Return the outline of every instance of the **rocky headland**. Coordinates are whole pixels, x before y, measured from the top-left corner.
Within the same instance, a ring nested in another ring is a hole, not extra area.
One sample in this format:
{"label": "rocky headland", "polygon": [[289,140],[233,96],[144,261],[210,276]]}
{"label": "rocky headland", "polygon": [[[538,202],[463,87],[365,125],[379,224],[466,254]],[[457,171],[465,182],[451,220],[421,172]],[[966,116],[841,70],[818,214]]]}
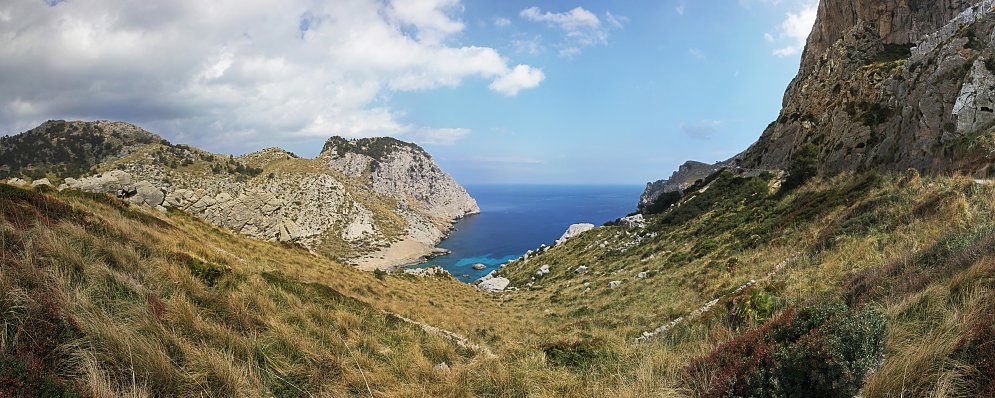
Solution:
{"label": "rocky headland", "polygon": [[[166,210],[178,209],[211,223],[257,239],[297,243],[316,253],[339,259],[367,270],[390,269],[418,262],[435,252],[434,245],[449,233],[454,220],[480,211],[475,201],[458,183],[436,165],[429,154],[416,145],[391,138],[350,139],[331,137],[318,157],[308,160],[276,147],[238,156],[215,154],[185,145],[175,145],[128,123],[99,121],[93,122],[50,121],[25,133],[0,139],[0,168],[13,182],[52,181],[60,188],[113,194],[135,204]],[[26,144],[42,148],[49,155],[32,158]]]}

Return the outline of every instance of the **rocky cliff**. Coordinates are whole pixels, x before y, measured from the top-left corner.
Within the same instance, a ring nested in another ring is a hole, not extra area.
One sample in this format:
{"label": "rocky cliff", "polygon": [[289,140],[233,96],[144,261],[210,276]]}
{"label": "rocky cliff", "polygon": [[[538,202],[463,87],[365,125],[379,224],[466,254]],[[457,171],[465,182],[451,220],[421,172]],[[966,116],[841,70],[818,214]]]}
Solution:
{"label": "rocky cliff", "polygon": [[640,197],[638,208],[643,209],[658,199],[662,194],[675,192],[679,193],[694,184],[697,180],[702,179],[713,173],[720,168],[726,166],[724,163],[708,164],[695,161],[688,161],[683,164],[672,174],[670,178],[648,183],[643,193]]}
{"label": "rocky cliff", "polygon": [[810,37],[799,74],[787,89],[779,117],[763,133],[759,140],[735,160],[744,167],[786,168],[795,150],[808,142],[819,147],[821,171],[835,172],[850,170],[900,170],[911,168],[928,173],[962,172],[987,177],[995,148],[995,133],[993,129],[995,77],[995,18],[992,1],[877,1],[861,2],[830,0],[820,4],[819,18]]}
{"label": "rocky cliff", "polygon": [[[89,131],[98,136],[116,136],[129,130],[133,135],[121,135],[121,142],[91,162],[101,161],[88,169],[98,174],[80,178],[66,177],[61,187],[94,192],[109,192],[137,204],[144,204],[164,210],[171,208],[186,211],[213,224],[259,239],[296,242],[316,252],[347,261],[368,269],[387,268],[414,262],[432,253],[434,245],[447,234],[454,219],[479,211],[475,201],[418,146],[391,139],[346,141],[338,138],[328,141],[348,143],[326,148],[317,159],[304,159],[278,148],[270,148],[240,156],[214,154],[184,145],[173,145],[130,124],[109,122],[49,122],[25,134],[41,129],[56,149],[76,141],[74,131]],[[15,136],[2,139],[1,143],[23,139]],[[377,156],[371,156],[368,148],[378,148]],[[51,130],[50,125],[65,126],[62,130]],[[370,143],[390,143],[377,146]]]}

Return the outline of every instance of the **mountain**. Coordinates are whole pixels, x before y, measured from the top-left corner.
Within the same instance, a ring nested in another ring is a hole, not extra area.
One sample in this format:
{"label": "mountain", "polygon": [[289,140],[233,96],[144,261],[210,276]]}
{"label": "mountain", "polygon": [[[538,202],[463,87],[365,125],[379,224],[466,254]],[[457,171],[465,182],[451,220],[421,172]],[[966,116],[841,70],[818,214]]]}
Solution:
{"label": "mountain", "polygon": [[[65,179],[65,187],[94,192],[113,192],[138,204],[182,210],[211,223],[258,239],[296,242],[316,252],[352,262],[365,269],[388,268],[416,262],[433,252],[433,246],[450,231],[453,220],[479,211],[475,201],[418,146],[388,138],[351,140],[333,137],[317,159],[305,159],[275,147],[239,156],[215,154],[185,145],[173,145],[133,125],[119,122],[78,122],[50,121],[25,133],[0,139],[0,145],[11,160],[8,172]],[[28,148],[46,148],[41,153]]]}
{"label": "mountain", "polygon": [[807,143],[817,146],[820,171],[831,172],[862,170],[898,171],[910,168],[926,173],[962,172],[982,177],[988,177],[995,140],[993,133],[995,74],[995,19],[992,1],[874,1],[866,2],[832,0],[821,2],[815,27],[810,36],[799,73],[786,90],[780,115],[748,150],[735,158],[742,167],[787,169],[794,153]]}
{"label": "mountain", "polygon": [[[969,0],[920,1],[900,0],[878,1],[828,0],[820,2],[815,24],[807,42],[799,72],[786,89],[779,117],[764,130],[756,143],[723,164],[753,170],[784,170],[790,167],[793,157],[806,145],[815,146],[818,171],[831,173],[863,170],[897,171],[911,169],[930,174],[959,172],[985,178],[993,173],[991,166],[995,159],[995,18],[992,1]],[[649,185],[643,198],[657,196],[656,187],[666,185],[666,179]]]}

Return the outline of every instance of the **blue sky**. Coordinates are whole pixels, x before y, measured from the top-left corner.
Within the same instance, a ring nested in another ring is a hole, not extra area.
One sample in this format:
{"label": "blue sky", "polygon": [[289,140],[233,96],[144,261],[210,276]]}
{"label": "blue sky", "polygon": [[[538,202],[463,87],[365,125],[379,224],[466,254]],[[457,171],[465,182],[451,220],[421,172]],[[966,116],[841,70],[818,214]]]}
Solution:
{"label": "blue sky", "polygon": [[423,144],[444,168],[464,183],[638,184],[666,177],[684,160],[722,161],[747,147],[777,115],[784,88],[797,71],[802,43],[813,22],[816,4],[813,0],[629,1],[336,0],[219,0],[208,6],[196,0],[151,1],[122,4],[114,0],[68,1],[13,0],[0,5],[0,34],[9,45],[0,48],[0,132],[20,132],[48,119],[112,119],[133,122],[173,141],[196,145],[217,152],[237,154],[269,146],[280,146],[306,156],[316,155],[326,137],[391,135]]}

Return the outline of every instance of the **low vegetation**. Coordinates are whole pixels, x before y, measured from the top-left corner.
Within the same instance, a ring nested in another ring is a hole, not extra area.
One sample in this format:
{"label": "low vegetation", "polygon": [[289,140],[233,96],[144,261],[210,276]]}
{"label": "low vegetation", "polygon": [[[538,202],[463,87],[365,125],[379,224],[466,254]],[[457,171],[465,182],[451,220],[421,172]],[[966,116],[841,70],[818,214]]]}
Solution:
{"label": "low vegetation", "polygon": [[[160,213],[100,195],[0,187],[0,292],[0,396],[198,396],[447,396],[536,397],[755,396],[986,396],[994,389],[992,360],[995,269],[995,188],[963,177],[922,178],[915,173],[812,176],[789,190],[773,173],[744,177],[729,169],[701,181],[638,229],[607,225],[524,261],[514,261],[501,271],[519,289],[490,296],[449,278],[364,273],[293,246],[253,240],[217,229],[179,212]],[[549,265],[550,274],[536,275],[541,265]]]}

